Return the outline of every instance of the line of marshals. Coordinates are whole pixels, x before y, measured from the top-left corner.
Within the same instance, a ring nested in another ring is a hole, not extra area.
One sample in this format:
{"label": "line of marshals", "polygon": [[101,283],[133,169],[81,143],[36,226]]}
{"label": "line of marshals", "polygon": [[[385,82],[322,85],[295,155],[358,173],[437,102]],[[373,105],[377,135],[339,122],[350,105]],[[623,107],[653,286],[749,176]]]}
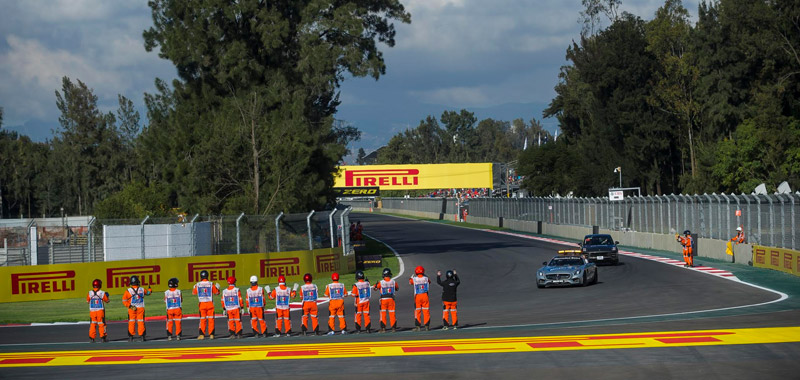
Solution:
{"label": "line of marshals", "polygon": [[[250,276],[250,286],[244,294],[236,286],[236,277],[228,277],[228,287],[221,290],[219,285],[208,280],[209,273],[205,270],[200,273],[201,281],[194,285],[192,292],[199,299],[199,334],[197,339],[214,339],[215,326],[213,297],[221,294],[221,302],[227,316],[230,339],[242,339],[242,316],[247,307],[254,337],[267,337],[268,331],[264,315],[265,297],[276,301],[276,325],[274,331],[275,337],[292,335],[289,300],[298,296],[298,284],[294,284],[293,288],[287,287],[285,277],[279,275],[277,288],[271,289],[269,285],[260,287],[256,276]],[[335,318],[339,317],[339,332],[346,335],[347,329],[344,313],[344,297],[351,296],[355,298],[355,333],[371,333],[370,298],[373,290],[380,294],[380,332],[397,331],[395,312],[395,294],[400,287],[392,278],[391,269],[385,268],[382,273],[383,279],[371,286],[363,271],[356,271],[356,282],[348,293],[344,283],[339,282],[338,272],[331,275],[332,282],[325,287],[324,294],[329,300],[328,336],[336,334]],[[123,304],[128,310],[128,341],[132,343],[137,336],[146,341],[145,312],[144,297],[152,294],[152,289],[141,288],[138,276],[130,276],[131,285],[123,295]],[[109,302],[108,293],[102,290],[102,281],[96,278],[92,284],[93,289],[87,295],[91,320],[89,335],[91,343],[99,339],[103,342],[108,342],[105,319],[105,303]],[[428,295],[430,280],[425,275],[423,266],[418,266],[408,283],[413,286],[415,307],[415,331],[430,330],[429,299]],[[319,335],[318,311],[317,302],[319,291],[317,285],[312,283],[312,275],[308,273],[303,278],[304,284],[299,287],[302,298],[302,335],[312,334]],[[168,340],[181,340],[182,332],[181,328],[183,297],[176,278],[171,278],[168,283],[169,289],[164,292],[164,299],[167,311],[166,328]],[[443,287],[443,329],[457,329],[457,291],[460,281],[455,270],[447,270],[445,280],[441,279],[441,271],[437,271],[437,283]]]}

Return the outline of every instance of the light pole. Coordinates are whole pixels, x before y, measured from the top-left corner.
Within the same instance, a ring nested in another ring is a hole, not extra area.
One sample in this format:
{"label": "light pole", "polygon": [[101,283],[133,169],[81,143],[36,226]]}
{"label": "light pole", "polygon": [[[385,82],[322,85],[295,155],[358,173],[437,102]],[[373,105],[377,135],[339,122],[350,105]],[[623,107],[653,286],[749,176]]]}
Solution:
{"label": "light pole", "polygon": [[622,188],[622,184],[621,173],[622,172],[621,167],[618,167],[614,169],[615,174],[616,173],[619,173],[619,188]]}

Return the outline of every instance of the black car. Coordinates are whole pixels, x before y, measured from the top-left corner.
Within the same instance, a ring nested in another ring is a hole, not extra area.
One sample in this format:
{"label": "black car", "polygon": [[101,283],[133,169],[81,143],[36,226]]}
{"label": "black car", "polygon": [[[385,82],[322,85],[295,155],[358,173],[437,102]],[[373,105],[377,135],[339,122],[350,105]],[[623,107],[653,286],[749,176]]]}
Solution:
{"label": "black car", "polygon": [[614,240],[609,234],[591,234],[585,236],[581,244],[583,254],[587,257],[589,261],[597,263],[608,263],[615,266],[619,261],[617,244],[620,242]]}

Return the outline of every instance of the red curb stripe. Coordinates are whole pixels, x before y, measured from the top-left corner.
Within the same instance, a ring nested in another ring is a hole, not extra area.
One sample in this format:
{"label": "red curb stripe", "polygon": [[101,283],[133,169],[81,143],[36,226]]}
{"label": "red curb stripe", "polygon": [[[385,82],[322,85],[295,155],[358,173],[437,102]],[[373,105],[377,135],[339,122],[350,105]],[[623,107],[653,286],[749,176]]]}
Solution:
{"label": "red curb stripe", "polygon": [[453,346],[429,346],[427,347],[402,347],[402,351],[410,353],[421,352],[433,352],[452,351],[456,351]]}
{"label": "red curb stripe", "polygon": [[119,361],[123,362],[132,361],[140,361],[145,356],[104,356],[100,357],[93,357],[84,361],[87,362],[106,362]]}
{"label": "red curb stripe", "polygon": [[23,358],[21,359],[8,359],[0,360],[0,364],[44,364],[49,362],[55,358]]}
{"label": "red curb stripe", "polygon": [[568,341],[564,342],[557,342],[535,343],[528,343],[529,346],[533,348],[549,348],[572,347],[577,347],[584,346],[580,343],[575,341]]}

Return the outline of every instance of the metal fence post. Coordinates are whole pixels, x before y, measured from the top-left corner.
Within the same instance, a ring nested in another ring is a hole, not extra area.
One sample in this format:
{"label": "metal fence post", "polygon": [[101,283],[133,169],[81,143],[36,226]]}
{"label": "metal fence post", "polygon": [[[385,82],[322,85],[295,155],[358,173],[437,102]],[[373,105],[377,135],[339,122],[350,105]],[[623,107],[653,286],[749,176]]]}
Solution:
{"label": "metal fence post", "polygon": [[[744,199],[747,205],[746,211],[741,212],[746,213],[747,217],[747,221],[745,225],[745,227],[743,227],[744,232],[746,233],[747,239],[750,239],[752,235],[752,226],[750,222],[751,207],[750,206],[750,200],[746,194],[742,193],[740,196]],[[737,217],[737,222],[740,222],[739,217]],[[737,198],[737,203],[738,201],[738,196]]]}
{"label": "metal fence post", "polygon": [[798,233],[798,231],[795,224],[795,209],[794,196],[790,193],[789,196],[791,203],[791,221],[792,235],[791,239],[792,243],[792,249],[797,250],[798,248],[796,244],[796,236]]}
{"label": "metal fence post", "polygon": [[190,222],[191,244],[191,256],[196,256],[196,231],[195,222],[198,217],[199,217],[199,213],[192,218]]}
{"label": "metal fence post", "polygon": [[[775,196],[780,201],[781,205],[780,210],[781,208],[781,237],[779,247],[786,248],[787,246],[785,242],[785,233],[786,229],[784,201],[781,195],[776,193]],[[773,230],[774,232],[774,225]]]}
{"label": "metal fence post", "polygon": [[145,228],[144,226],[150,216],[148,214],[145,219],[141,222],[141,259],[145,259],[146,256],[145,251]]}
{"label": "metal fence post", "polygon": [[775,243],[774,238],[775,234],[774,231],[775,227],[774,214],[773,200],[772,200],[771,196],[767,195],[765,196],[769,204],[769,224],[768,231],[770,231],[770,246],[775,247]]}
{"label": "metal fence post", "polygon": [[[706,194],[709,200],[709,238],[714,238],[713,219],[714,221],[713,215],[713,211],[712,213],[711,206],[712,202],[711,197],[714,197],[717,203],[715,204],[719,205],[719,198],[714,192],[710,196]],[[721,229],[720,215],[719,210],[719,206],[717,206],[718,213],[717,214],[717,219],[718,229],[718,233],[717,235],[720,239],[722,235],[719,230]]]}
{"label": "metal fence post", "polygon": [[333,219],[334,215],[338,210],[334,208],[332,212],[329,213],[329,220],[330,238],[331,248],[335,247],[335,234],[334,223]]}
{"label": "metal fence post", "polygon": [[241,244],[240,225],[240,220],[246,215],[243,211],[236,220],[236,253],[239,254],[241,253]]}
{"label": "metal fence post", "polygon": [[315,213],[314,209],[306,216],[307,226],[308,236],[309,250],[313,250],[313,235],[311,227],[311,218]]}
{"label": "metal fence post", "polygon": [[[731,231],[730,218],[730,200],[728,196],[723,192],[721,195],[726,201],[726,209],[725,213],[726,217],[726,226],[725,230],[727,231]],[[720,220],[720,223],[722,223],[722,220]]]}
{"label": "metal fence post", "polygon": [[757,213],[757,221],[758,239],[758,243],[762,245],[762,238],[761,233],[762,229],[761,222],[761,200],[759,196],[760,195],[754,195],[755,201],[756,199]]}
{"label": "metal fence post", "polygon": [[89,256],[87,261],[90,262],[96,261],[94,259],[94,245],[93,241],[94,235],[93,230],[93,226],[96,221],[96,217],[92,217],[89,222],[88,225],[88,238],[87,247],[89,252],[88,255]]}
{"label": "metal fence post", "polygon": [[340,217],[340,221],[342,228],[342,243],[343,255],[348,255],[348,249],[350,236],[349,235],[349,226],[345,224],[345,219],[351,211],[353,207],[348,207],[342,214]]}
{"label": "metal fence post", "polygon": [[280,226],[279,228],[280,219],[284,216],[284,212],[282,212],[275,218],[276,234],[276,251],[278,252],[282,251],[280,249]]}

